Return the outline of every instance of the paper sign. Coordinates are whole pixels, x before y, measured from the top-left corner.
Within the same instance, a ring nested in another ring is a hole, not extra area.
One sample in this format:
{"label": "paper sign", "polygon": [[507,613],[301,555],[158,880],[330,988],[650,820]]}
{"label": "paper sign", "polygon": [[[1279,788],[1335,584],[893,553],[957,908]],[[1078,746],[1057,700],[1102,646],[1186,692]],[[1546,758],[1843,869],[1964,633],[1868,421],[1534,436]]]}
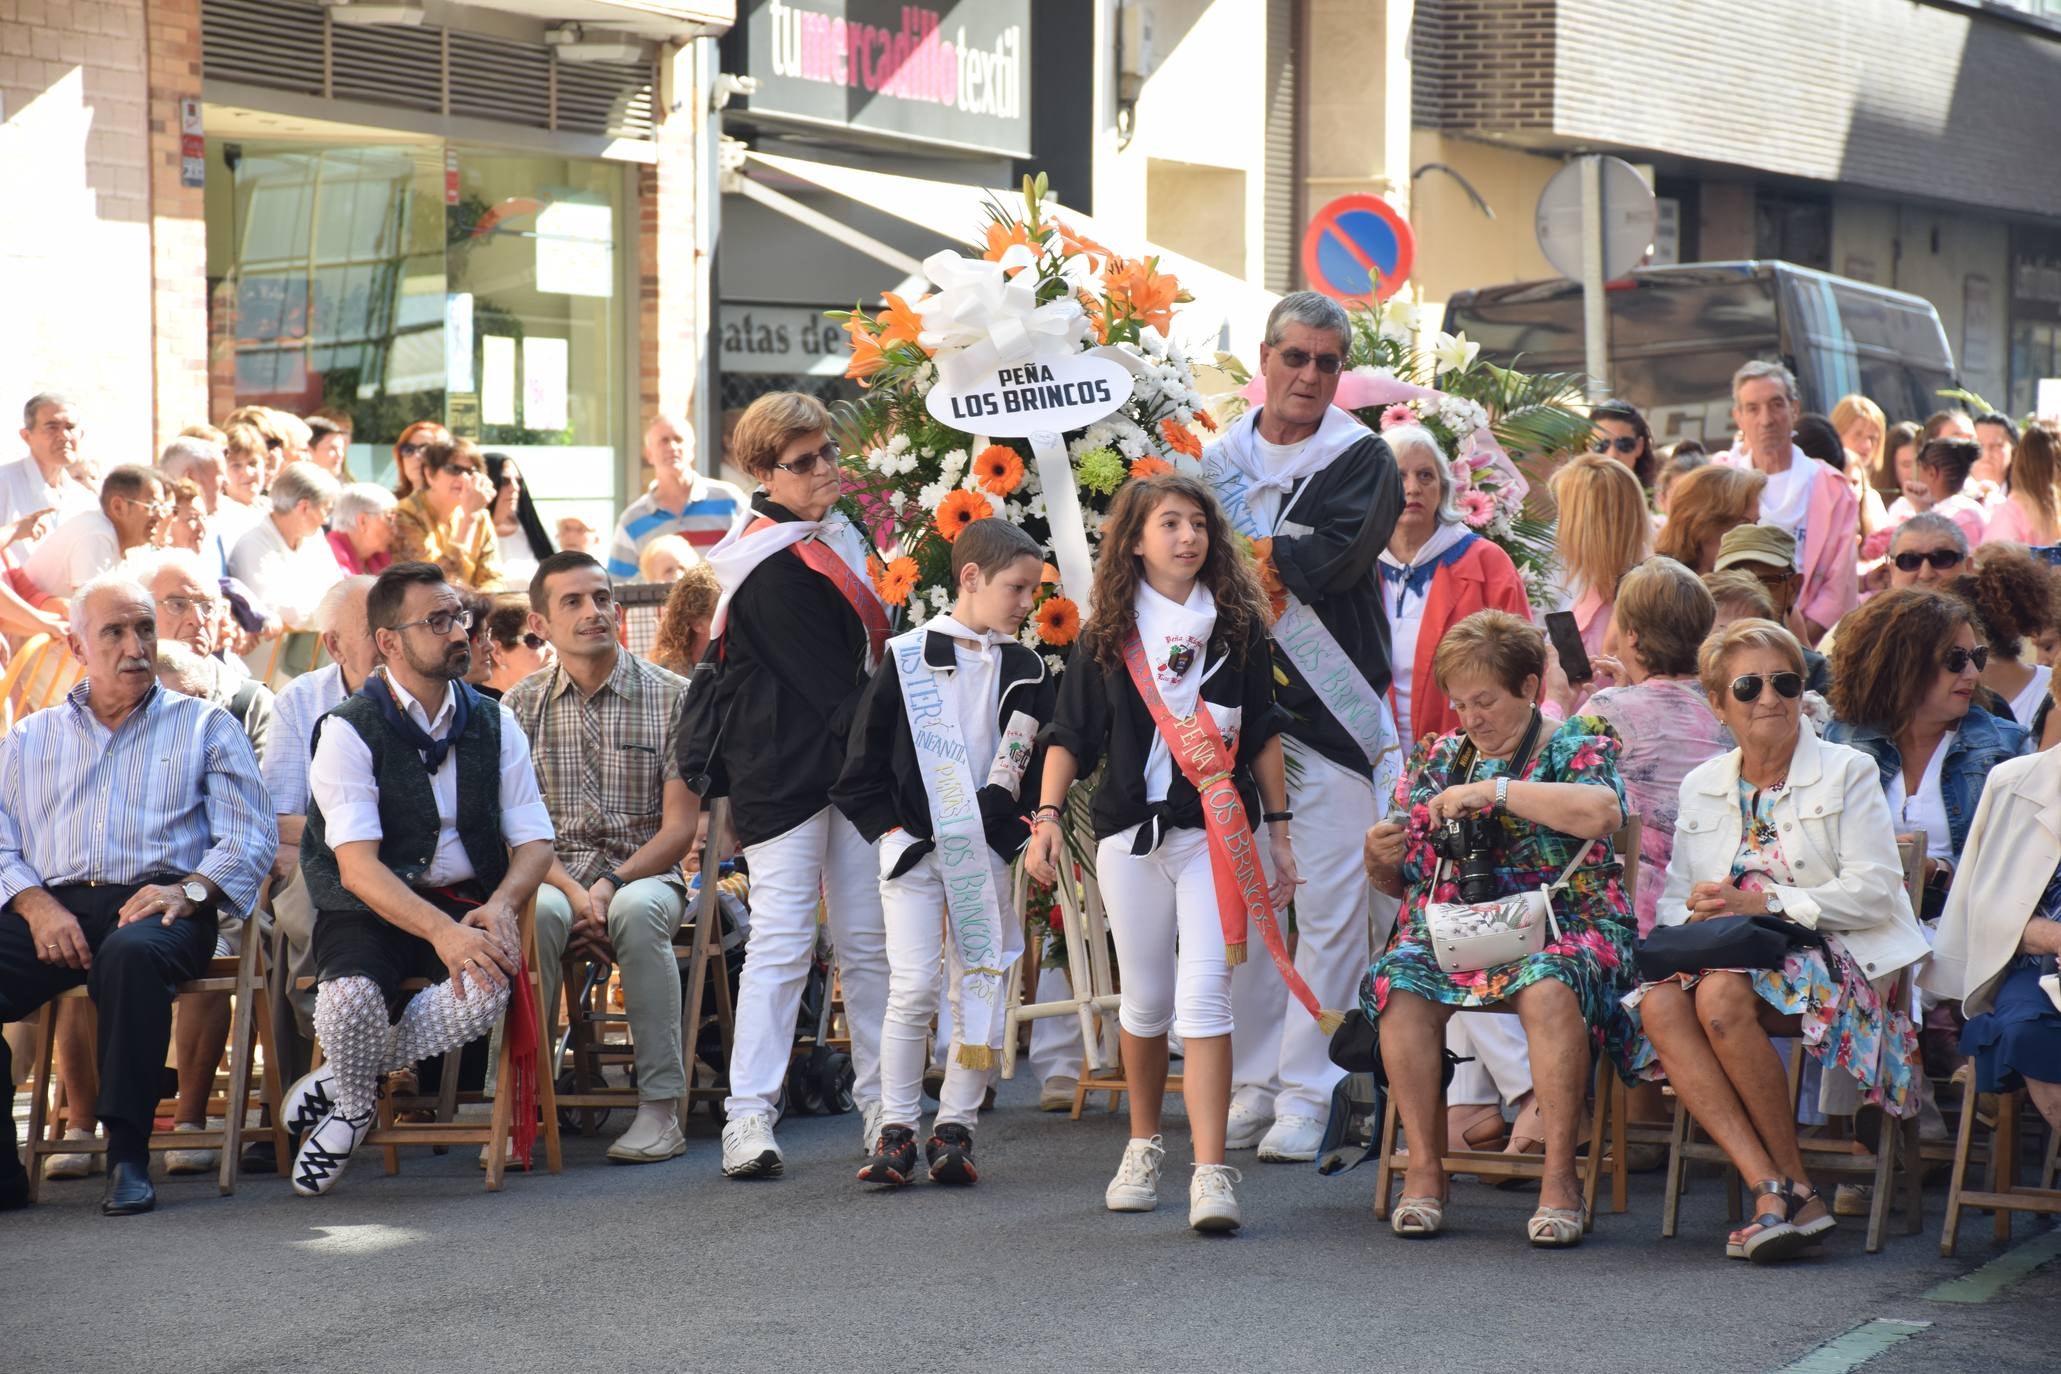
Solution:
{"label": "paper sign", "polygon": [[180,99],[181,186],[192,188],[205,186],[205,151],[201,100],[191,97]]}
{"label": "paper sign", "polygon": [[563,429],[568,425],[569,367],[568,340],[544,337],[525,337],[523,341],[523,426],[528,429],[550,431]]}
{"label": "paper sign", "polygon": [[445,161],[444,194],[446,206],[458,206],[461,200],[460,179],[458,155],[455,150],[447,150]]}
{"label": "paper sign", "polygon": [[559,202],[547,206],[537,214],[535,249],[535,286],[541,292],[603,298],[613,296],[615,269],[613,251],[613,211],[609,205]]}
{"label": "paper sign", "polygon": [[467,393],[475,391],[473,355],[474,324],[473,299],[472,293],[452,293],[446,297],[445,331],[447,388],[450,392]]}
{"label": "paper sign", "polygon": [[515,402],[515,339],[507,336],[486,335],[482,339],[482,383],[480,395],[481,421],[484,425],[512,426],[516,423]]}
{"label": "paper sign", "polygon": [[1000,368],[975,386],[954,391],[938,385],[926,397],[926,408],[938,422],[968,433],[1002,437],[1027,437],[1036,432],[1061,432],[1083,428],[1115,412],[1131,395],[1132,377],[1124,366],[1106,358],[1083,354],[1042,359]]}
{"label": "paper sign", "polygon": [[2061,421],[2061,379],[2046,378],[2037,382],[2035,413],[2040,420]]}

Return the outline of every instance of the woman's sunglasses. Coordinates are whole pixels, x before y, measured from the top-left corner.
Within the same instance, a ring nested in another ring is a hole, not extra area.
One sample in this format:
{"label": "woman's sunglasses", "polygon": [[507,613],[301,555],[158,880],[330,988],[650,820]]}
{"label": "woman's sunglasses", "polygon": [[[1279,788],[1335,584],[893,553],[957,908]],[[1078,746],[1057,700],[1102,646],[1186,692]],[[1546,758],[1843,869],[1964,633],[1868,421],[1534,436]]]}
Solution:
{"label": "woman's sunglasses", "polygon": [[841,452],[835,442],[830,442],[816,450],[800,455],[793,461],[776,463],[776,467],[799,476],[806,476],[814,472],[821,466],[836,467]]}
{"label": "woman's sunglasses", "polygon": [[1955,549],[1937,549],[1925,552],[1905,552],[1896,554],[1892,560],[1899,571],[1910,573],[1915,572],[1928,561],[1934,569],[1943,571],[1956,566],[1963,561],[1964,555]]}
{"label": "woman's sunglasses", "polygon": [[1614,451],[1625,456],[1634,454],[1640,449],[1640,440],[1636,437],[1619,437],[1599,436],[1593,441],[1592,452],[1599,454],[1606,454]]}
{"label": "woman's sunglasses", "polygon": [[1985,671],[1989,656],[1988,646],[1978,646],[1971,650],[1956,646],[1946,653],[1942,663],[1948,673],[1957,675],[1963,672],[1972,664],[1978,672]]}
{"label": "woman's sunglasses", "polygon": [[1772,686],[1776,693],[1784,699],[1794,699],[1800,696],[1804,685],[1803,678],[1795,672],[1778,672],[1770,674],[1747,674],[1735,678],[1730,685],[1731,694],[1739,703],[1752,703],[1760,697],[1764,683]]}

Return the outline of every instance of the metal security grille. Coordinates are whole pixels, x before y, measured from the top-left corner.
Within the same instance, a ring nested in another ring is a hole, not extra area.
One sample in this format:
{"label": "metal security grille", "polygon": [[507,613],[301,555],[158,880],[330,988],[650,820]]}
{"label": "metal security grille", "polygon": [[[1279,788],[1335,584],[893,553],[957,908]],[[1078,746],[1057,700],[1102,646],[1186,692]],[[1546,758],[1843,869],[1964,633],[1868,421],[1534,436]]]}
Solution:
{"label": "metal security grille", "polygon": [[206,78],[422,112],[493,120],[543,129],[646,141],[656,137],[656,65],[560,62],[549,45],[440,27],[338,24],[324,7],[303,0],[202,0],[203,72]]}
{"label": "metal security grille", "polygon": [[1297,76],[1300,17],[1298,0],[1268,0],[1265,68],[1267,87],[1263,181],[1264,283],[1268,290],[1284,293],[1297,287],[1299,148],[1300,139]]}

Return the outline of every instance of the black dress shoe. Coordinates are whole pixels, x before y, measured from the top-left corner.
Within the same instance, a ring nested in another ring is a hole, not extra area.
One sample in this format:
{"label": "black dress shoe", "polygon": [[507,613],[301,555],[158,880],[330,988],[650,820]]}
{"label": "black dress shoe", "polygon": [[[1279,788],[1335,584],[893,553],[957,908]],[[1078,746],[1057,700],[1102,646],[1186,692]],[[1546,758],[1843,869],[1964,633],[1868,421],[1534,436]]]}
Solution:
{"label": "black dress shoe", "polygon": [[14,1171],[0,1176],[0,1211],[8,1211],[23,1208],[29,1204],[28,1175],[18,1165]]}
{"label": "black dress shoe", "polygon": [[101,1206],[103,1215],[118,1216],[146,1213],[154,1209],[155,1192],[150,1180],[147,1163],[116,1162],[110,1166],[107,1183]]}
{"label": "black dress shoe", "polygon": [[243,1149],[239,1163],[241,1172],[276,1174],[278,1166],[273,1139],[267,1138],[249,1143]]}

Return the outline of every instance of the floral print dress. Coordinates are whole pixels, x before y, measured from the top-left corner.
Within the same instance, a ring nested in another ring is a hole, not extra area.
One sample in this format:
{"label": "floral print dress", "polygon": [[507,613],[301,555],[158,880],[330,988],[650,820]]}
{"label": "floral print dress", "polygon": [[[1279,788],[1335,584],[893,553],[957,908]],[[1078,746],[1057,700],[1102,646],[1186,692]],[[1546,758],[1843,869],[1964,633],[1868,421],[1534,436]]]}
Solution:
{"label": "floral print dress", "polygon": [[[1501,860],[1496,871],[1501,896],[1554,884],[1579,847],[1591,852],[1553,902],[1560,933],[1538,953],[1491,969],[1450,974],[1440,967],[1424,923],[1427,903],[1462,900],[1450,869],[1433,889],[1438,857],[1430,845],[1428,803],[1447,788],[1467,781],[1464,732],[1454,731],[1420,745],[1397,787],[1396,804],[1409,810],[1402,875],[1407,894],[1406,913],[1390,943],[1368,970],[1360,989],[1362,1010],[1376,1019],[1397,990],[1461,1009],[1504,1003],[1524,988],[1548,978],[1565,983],[1576,993],[1595,1048],[1609,1053],[1622,1070],[1628,1068],[1634,1043],[1632,1023],[1620,1001],[1632,985],[1634,920],[1608,840],[1582,841],[1503,811],[1494,817],[1502,830]],[[1625,794],[1615,766],[1622,744],[1609,725],[1598,717],[1577,715],[1560,724],[1513,780],[1603,786],[1611,790],[1623,815]],[[1508,763],[1480,758],[1472,770],[1473,780],[1492,780],[1508,771]]]}
{"label": "floral print dress", "polygon": [[[1755,994],[1782,1015],[1799,1017],[1805,1050],[1824,1071],[1836,1067],[1858,1081],[1865,1100],[1901,1117],[1918,1106],[1913,1095],[1919,1060],[1916,1031],[1906,1008],[1885,1007],[1879,994],[1845,950],[1836,931],[1825,931],[1826,947],[1795,949],[1779,969],[1733,970],[1750,974]],[[1743,779],[1738,783],[1743,835],[1729,875],[1741,890],[1759,891],[1773,885],[1797,886],[1783,851],[1772,809],[1782,787],[1755,788]],[[1638,1077],[1656,1081],[1666,1078],[1653,1047],[1641,1032],[1632,1066]],[[1644,982],[1624,999],[1635,1018],[1638,1005],[1653,984]],[[1706,974],[1677,974],[1675,981],[1690,989]]]}

